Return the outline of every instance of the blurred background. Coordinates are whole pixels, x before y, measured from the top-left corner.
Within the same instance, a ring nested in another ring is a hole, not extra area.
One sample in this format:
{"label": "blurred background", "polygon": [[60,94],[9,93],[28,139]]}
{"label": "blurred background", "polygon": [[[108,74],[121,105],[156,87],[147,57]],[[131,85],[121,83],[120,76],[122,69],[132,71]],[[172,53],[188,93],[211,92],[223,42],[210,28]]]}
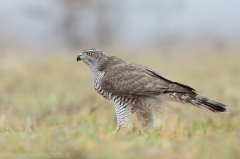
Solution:
{"label": "blurred background", "polygon": [[[240,132],[240,63],[240,0],[111,0],[0,0],[0,144],[0,159],[3,152],[69,152],[72,158],[120,158],[178,158],[207,158],[239,158]],[[82,62],[77,63],[76,58],[80,51],[87,48],[97,48],[102,50],[107,54],[114,55],[128,61],[145,65],[159,72],[164,76],[173,80],[193,87],[200,93],[210,97],[229,106],[231,113],[219,114],[207,112],[193,106],[171,103],[164,108],[162,113],[156,113],[157,119],[157,129],[152,133],[144,134],[139,127],[135,116],[133,115],[126,129],[114,137],[112,133],[116,125],[116,117],[113,105],[95,92],[92,86],[92,75],[90,69]]]}
{"label": "blurred background", "polygon": [[225,1],[211,0],[213,1],[204,0],[200,1],[184,0],[167,0],[169,1],[157,0],[142,1],[134,0],[130,1],[126,0],[119,1],[101,0],[96,1],[90,0],[53,0],[49,1],[43,0],[1,0],[0,11],[0,45],[1,53],[16,53],[22,50],[26,53],[35,54],[48,54],[61,51],[67,53],[81,50],[85,48],[99,48],[103,50],[106,48],[112,48],[120,50],[136,50],[136,52],[150,50],[165,49],[161,53],[167,52],[167,50],[177,48],[177,50],[184,48],[208,47],[222,51],[226,49],[239,47],[240,39],[240,21],[239,17],[240,13],[240,1],[235,0]]}

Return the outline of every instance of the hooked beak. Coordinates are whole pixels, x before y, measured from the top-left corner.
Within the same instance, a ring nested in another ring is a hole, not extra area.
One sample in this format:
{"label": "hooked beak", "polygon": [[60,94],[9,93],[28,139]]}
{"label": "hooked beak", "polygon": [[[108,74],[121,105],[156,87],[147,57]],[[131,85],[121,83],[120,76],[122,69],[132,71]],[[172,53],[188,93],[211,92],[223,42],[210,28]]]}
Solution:
{"label": "hooked beak", "polygon": [[79,54],[76,59],[77,61],[77,62],[81,60],[81,56]]}

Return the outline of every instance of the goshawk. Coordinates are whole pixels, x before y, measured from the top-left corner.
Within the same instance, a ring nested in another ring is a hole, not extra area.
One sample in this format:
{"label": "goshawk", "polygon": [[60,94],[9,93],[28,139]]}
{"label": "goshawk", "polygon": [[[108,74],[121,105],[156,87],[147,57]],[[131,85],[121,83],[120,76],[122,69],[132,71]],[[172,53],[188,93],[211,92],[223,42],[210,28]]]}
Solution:
{"label": "goshawk", "polygon": [[194,89],[186,85],[172,81],[164,77],[157,72],[145,66],[127,62],[114,56],[107,55],[100,50],[96,49],[85,49],[77,57],[77,61],[81,60],[89,66],[93,75],[93,86],[98,93],[114,103],[117,119],[117,131],[125,127],[129,120],[132,113],[136,113],[137,119],[142,127],[150,127],[155,128],[155,120],[154,112],[159,110],[168,102],[172,102],[189,103],[195,106],[214,112],[228,112],[227,106],[197,93]]}

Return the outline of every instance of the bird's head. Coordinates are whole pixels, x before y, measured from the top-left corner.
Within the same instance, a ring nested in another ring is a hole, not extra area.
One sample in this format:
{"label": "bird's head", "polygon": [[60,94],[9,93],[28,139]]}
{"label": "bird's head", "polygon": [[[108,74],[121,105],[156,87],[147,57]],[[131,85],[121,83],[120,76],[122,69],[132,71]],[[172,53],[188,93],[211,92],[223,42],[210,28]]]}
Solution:
{"label": "bird's head", "polygon": [[86,49],[82,51],[77,57],[77,62],[80,61],[82,61],[88,65],[89,65],[90,68],[94,68],[92,67],[97,66],[98,63],[104,55],[104,54],[101,50],[95,49]]}

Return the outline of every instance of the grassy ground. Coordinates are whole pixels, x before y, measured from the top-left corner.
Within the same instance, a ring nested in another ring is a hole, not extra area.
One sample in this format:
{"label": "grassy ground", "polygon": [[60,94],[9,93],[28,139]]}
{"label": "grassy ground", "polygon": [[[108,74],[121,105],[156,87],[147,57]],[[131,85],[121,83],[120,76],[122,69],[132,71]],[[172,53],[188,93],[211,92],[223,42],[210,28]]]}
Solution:
{"label": "grassy ground", "polygon": [[[93,91],[92,84],[92,76],[88,67],[83,63],[76,62],[76,55],[62,55],[47,57],[26,57],[18,55],[13,56],[5,55],[0,60],[0,154],[0,158],[23,158],[27,155],[34,155],[30,158],[39,157],[70,158],[114,158],[118,159],[127,158],[187,158],[191,159],[214,158],[240,158],[239,148],[240,142],[240,83],[240,66],[239,62],[240,54],[235,53],[225,54],[218,54],[182,55],[173,55],[130,54],[126,55],[120,54],[118,56],[132,62],[144,64],[160,72],[165,76],[178,82],[190,85],[199,92],[214,99],[222,102],[230,106],[230,114],[216,114],[208,112],[190,105],[181,105],[172,103],[165,108],[162,113],[156,113],[158,127],[154,132],[145,133],[140,130],[134,114],[127,128],[116,135],[112,134],[116,125],[115,112],[112,104]],[[13,154],[3,154],[7,152]],[[20,155],[17,157],[12,155]]]}

